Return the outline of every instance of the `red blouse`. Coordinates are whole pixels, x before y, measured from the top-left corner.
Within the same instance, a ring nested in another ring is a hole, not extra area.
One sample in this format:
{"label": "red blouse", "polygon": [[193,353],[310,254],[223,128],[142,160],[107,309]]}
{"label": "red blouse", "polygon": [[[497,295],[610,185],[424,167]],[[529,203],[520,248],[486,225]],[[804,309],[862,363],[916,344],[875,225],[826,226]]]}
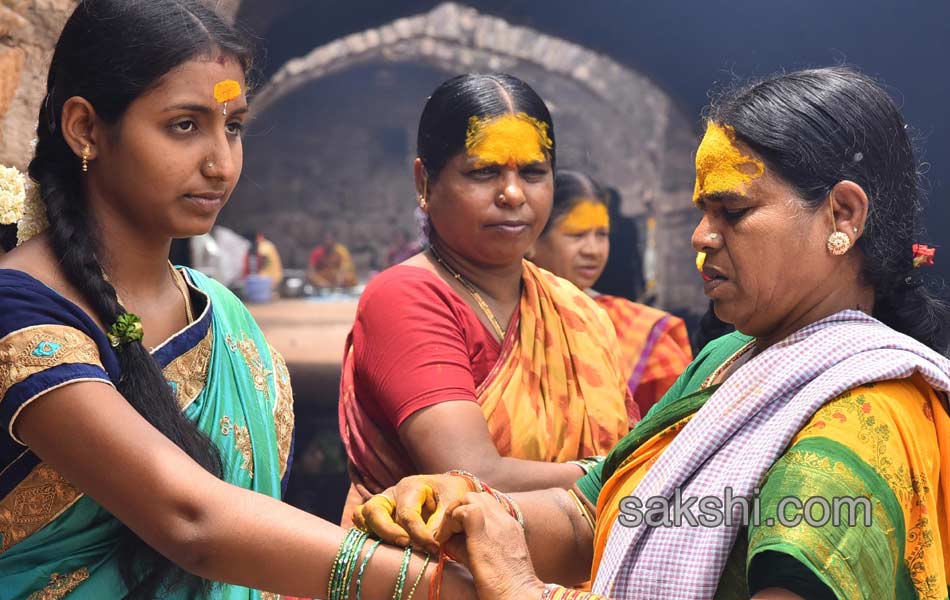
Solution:
{"label": "red blouse", "polygon": [[499,358],[501,347],[474,312],[454,290],[435,274],[423,268],[399,265],[388,269],[372,279],[361,296],[353,329],[352,339],[355,367],[354,389],[357,400],[380,427],[396,430],[415,411],[446,401],[467,400],[477,402],[476,391]]}

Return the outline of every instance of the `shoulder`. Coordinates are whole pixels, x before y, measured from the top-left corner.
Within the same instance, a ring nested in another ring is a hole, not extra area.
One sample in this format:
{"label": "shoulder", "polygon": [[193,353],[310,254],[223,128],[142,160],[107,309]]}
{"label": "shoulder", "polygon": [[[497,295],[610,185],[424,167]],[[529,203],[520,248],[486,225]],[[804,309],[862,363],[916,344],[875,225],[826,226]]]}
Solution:
{"label": "shoulder", "polygon": [[32,276],[22,271],[11,269],[0,269],[0,338],[13,332],[27,327],[46,325],[62,325],[76,328],[88,335],[99,330],[87,314],[78,306],[48,286]]}
{"label": "shoulder", "polygon": [[853,388],[830,401],[817,411],[795,438],[796,442],[810,437],[839,438],[849,440],[856,436],[873,437],[886,446],[901,445],[910,438],[921,443],[920,435],[925,437],[934,430],[935,417],[946,416],[934,413],[946,412],[946,405],[937,394],[918,374],[910,378],[872,383]]}
{"label": "shoulder", "polygon": [[455,294],[447,284],[436,275],[424,268],[405,265],[396,265],[385,270],[369,281],[360,299],[360,310],[374,304],[396,300],[412,302],[413,304],[436,298],[446,301],[452,299]]}
{"label": "shoulder", "polygon": [[412,266],[397,265],[382,272],[371,280],[361,296],[358,304],[354,330],[358,336],[365,336],[370,330],[374,335],[395,336],[414,332],[428,336],[436,333],[455,336],[477,325],[477,319],[461,297],[439,277],[426,269]]}

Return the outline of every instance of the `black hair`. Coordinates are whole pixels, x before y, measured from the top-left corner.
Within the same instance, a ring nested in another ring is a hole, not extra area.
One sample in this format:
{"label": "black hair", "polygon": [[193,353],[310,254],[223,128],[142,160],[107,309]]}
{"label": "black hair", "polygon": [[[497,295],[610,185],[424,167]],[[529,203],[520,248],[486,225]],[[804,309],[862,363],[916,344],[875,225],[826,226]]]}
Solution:
{"label": "black hair", "polygon": [[556,147],[553,122],[547,107],[538,94],[522,80],[507,74],[463,74],[443,82],[433,93],[427,102],[420,118],[417,142],[417,155],[421,159],[430,182],[435,181],[448,161],[457,154],[465,149],[469,119],[473,116],[484,118],[509,113],[523,113],[547,125],[547,133],[552,143],[549,153],[553,167],[556,161]]}
{"label": "black hair", "polygon": [[707,114],[708,120],[734,128],[737,138],[751,147],[784,180],[795,188],[808,207],[817,211],[837,183],[849,179],[862,187],[870,200],[865,230],[856,245],[864,257],[863,278],[875,289],[874,317],[945,355],[950,351],[950,306],[924,285],[919,272],[914,271],[912,245],[919,241],[921,205],[919,172],[907,127],[894,101],[876,81],[850,67],[838,66],[780,74],[730,90],[714,100]]}
{"label": "black hair", "polygon": [[608,199],[607,192],[601,184],[587,174],[576,171],[563,169],[557,172],[554,183],[554,194],[551,213],[543,231],[542,236],[548,233],[557,219],[566,214],[581,200],[593,200],[608,206]]}
{"label": "black hair", "polygon": [[[213,11],[194,0],[82,0],[68,20],[57,43],[49,70],[46,98],[39,112],[36,152],[29,166],[29,176],[37,183],[49,219],[48,239],[70,283],[80,292],[106,327],[126,312],[100,266],[98,228],[88,210],[81,180],[80,161],[63,137],[61,120],[64,104],[71,97],[82,97],[91,103],[101,121],[116,129],[131,102],[156,86],[168,72],[187,61],[219,51],[236,58],[248,72],[252,56],[242,37]],[[209,438],[181,414],[180,408],[159,367],[140,341],[125,345],[117,355],[122,373],[115,386],[136,411],[208,471],[220,477],[222,469],[219,453]],[[126,529],[117,552],[120,570],[132,598],[151,598],[173,589],[208,590],[211,584],[182,570]]]}

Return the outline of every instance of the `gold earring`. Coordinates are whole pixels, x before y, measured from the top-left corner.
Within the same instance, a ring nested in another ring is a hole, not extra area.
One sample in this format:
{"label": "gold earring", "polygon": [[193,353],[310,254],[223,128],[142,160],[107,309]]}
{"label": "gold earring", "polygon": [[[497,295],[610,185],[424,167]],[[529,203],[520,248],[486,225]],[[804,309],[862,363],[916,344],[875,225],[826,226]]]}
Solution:
{"label": "gold earring", "polygon": [[420,209],[425,210],[428,205],[427,199],[428,185],[428,178],[424,179],[423,190],[422,194],[420,194],[418,200],[418,204]]}
{"label": "gold earring", "polygon": [[832,221],[834,232],[827,238],[826,246],[829,253],[834,256],[841,256],[847,253],[853,243],[847,234],[837,230],[834,214],[833,196],[829,194],[829,206],[831,211]]}
{"label": "gold earring", "polygon": [[83,147],[81,155],[82,159],[82,164],[81,168],[84,173],[88,172],[88,162],[89,156],[91,152],[91,147],[87,144]]}

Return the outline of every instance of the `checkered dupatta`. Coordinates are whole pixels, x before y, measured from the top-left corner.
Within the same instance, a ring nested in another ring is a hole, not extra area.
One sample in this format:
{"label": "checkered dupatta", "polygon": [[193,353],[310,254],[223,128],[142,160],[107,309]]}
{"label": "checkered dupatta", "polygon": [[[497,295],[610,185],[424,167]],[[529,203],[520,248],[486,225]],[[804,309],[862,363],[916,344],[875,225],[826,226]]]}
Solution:
{"label": "checkered dupatta", "polygon": [[[847,310],[809,325],[743,365],[717,390],[677,436],[640,483],[633,494],[643,501],[658,496],[670,499],[679,488],[683,498],[714,496],[722,498],[728,486],[735,496],[751,497],[767,471],[786,449],[793,437],[822,405],[850,389],[871,382],[906,378],[918,371],[936,391],[950,392],[950,361],[911,338],[893,330],[862,312]],[[694,527],[685,522],[681,527],[625,527],[618,522],[613,525],[593,589],[616,600],[705,599],[713,598],[724,566],[736,539],[741,521],[737,517],[731,526]]]}

